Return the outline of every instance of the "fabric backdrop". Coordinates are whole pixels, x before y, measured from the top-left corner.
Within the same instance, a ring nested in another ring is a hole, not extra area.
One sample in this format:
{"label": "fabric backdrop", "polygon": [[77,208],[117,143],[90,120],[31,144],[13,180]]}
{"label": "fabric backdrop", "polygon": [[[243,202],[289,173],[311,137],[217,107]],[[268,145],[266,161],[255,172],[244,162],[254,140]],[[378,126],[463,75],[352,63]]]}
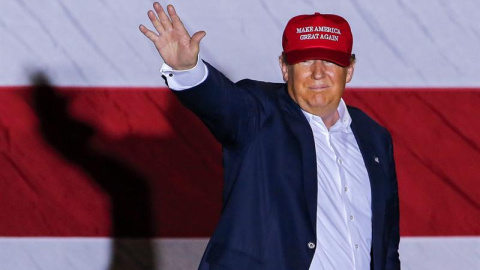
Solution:
{"label": "fabric backdrop", "polygon": [[[159,71],[162,61],[151,42],[138,31],[138,24],[150,25],[145,12],[152,7],[152,0],[133,1],[123,0],[46,1],[0,0],[0,270],[61,269],[163,269],[195,269],[221,212],[222,169],[221,148],[200,121],[182,107],[165,86]],[[354,37],[354,52],[358,59],[354,77],[345,94],[346,103],[362,109],[388,129],[393,137],[400,195],[401,237],[400,255],[403,269],[480,269],[480,120],[480,0],[445,1],[372,0],[367,3],[354,0],[325,1],[205,0],[161,2],[174,4],[190,34],[203,29],[208,33],[202,42],[201,57],[216,66],[234,81],[245,78],[281,82],[277,58],[281,52],[281,35],[286,22],[295,15],[315,12],[340,14],[350,22]]]}

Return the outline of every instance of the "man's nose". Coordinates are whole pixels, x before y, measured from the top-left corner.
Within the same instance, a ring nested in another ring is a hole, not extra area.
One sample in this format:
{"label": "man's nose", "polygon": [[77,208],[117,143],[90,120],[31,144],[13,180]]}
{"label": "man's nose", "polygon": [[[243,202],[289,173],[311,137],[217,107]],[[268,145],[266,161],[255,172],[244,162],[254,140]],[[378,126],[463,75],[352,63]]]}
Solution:
{"label": "man's nose", "polygon": [[314,79],[319,80],[317,79],[322,79],[325,75],[325,68],[324,61],[320,60],[314,60],[313,64],[312,65],[312,75]]}

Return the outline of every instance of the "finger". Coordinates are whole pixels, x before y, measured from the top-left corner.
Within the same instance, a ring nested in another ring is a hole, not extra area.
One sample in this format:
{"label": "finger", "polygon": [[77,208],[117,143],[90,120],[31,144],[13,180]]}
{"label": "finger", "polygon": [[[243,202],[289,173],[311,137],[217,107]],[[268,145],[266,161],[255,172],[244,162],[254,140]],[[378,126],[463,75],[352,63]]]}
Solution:
{"label": "finger", "polygon": [[192,37],[190,42],[195,45],[198,46],[201,40],[206,36],[206,32],[204,31],[198,31],[200,32],[196,32]]}
{"label": "finger", "polygon": [[173,5],[168,5],[167,8],[168,13],[170,17],[174,28],[179,29],[184,29],[186,30],[180,18],[177,14],[175,9]]}
{"label": "finger", "polygon": [[159,36],[153,32],[143,25],[140,25],[139,28],[142,33],[148,38],[152,41],[154,42],[157,38]]}
{"label": "finger", "polygon": [[157,13],[159,20],[162,25],[164,30],[167,31],[171,30],[173,26],[172,25],[172,21],[171,23],[170,19],[165,12],[162,6],[157,2],[155,2],[153,6],[154,6],[154,8]]}
{"label": "finger", "polygon": [[151,22],[157,31],[157,32],[161,34],[161,33],[165,32],[165,31],[162,25],[153,11],[149,10],[147,14]]}

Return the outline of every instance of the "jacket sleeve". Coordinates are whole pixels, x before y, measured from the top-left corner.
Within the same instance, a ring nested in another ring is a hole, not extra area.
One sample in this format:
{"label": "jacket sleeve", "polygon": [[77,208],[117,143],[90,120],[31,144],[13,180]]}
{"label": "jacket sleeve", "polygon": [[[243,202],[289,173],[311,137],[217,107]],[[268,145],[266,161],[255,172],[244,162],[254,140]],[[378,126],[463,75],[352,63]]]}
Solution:
{"label": "jacket sleeve", "polygon": [[181,91],[173,91],[181,103],[193,112],[205,123],[217,140],[225,146],[237,144],[245,142],[252,136],[254,136],[260,127],[264,110],[258,97],[252,93],[255,89],[255,84],[251,81],[245,80],[235,84],[209,64],[205,62],[208,69],[208,75],[204,82],[199,85],[189,89]]}

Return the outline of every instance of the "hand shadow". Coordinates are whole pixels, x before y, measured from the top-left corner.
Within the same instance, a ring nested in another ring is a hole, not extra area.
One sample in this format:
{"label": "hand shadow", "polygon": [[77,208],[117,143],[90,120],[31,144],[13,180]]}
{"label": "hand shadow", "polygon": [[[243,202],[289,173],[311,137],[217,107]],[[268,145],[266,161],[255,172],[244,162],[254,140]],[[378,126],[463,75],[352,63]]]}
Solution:
{"label": "hand shadow", "polygon": [[40,122],[40,128],[43,138],[68,161],[77,164],[99,186],[109,195],[111,201],[112,235],[111,259],[108,270],[139,269],[154,270],[158,261],[151,238],[155,235],[152,208],[151,190],[146,179],[122,161],[100,152],[92,147],[89,142],[95,132],[93,128],[70,117],[67,110],[68,106],[67,99],[55,91],[44,74],[38,73],[32,77],[34,107]]}

